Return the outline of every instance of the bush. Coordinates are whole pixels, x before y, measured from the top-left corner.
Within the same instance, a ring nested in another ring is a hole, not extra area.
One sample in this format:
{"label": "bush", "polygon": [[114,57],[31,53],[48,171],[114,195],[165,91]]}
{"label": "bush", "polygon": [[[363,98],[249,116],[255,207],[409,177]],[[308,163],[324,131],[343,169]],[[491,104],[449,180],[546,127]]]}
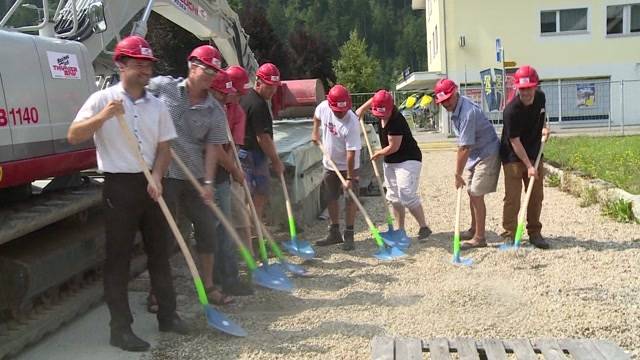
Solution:
{"label": "bush", "polygon": [[610,217],[620,222],[626,223],[637,222],[634,215],[632,207],[632,203],[623,199],[619,199],[614,201],[609,201],[604,204],[602,211],[603,215]]}

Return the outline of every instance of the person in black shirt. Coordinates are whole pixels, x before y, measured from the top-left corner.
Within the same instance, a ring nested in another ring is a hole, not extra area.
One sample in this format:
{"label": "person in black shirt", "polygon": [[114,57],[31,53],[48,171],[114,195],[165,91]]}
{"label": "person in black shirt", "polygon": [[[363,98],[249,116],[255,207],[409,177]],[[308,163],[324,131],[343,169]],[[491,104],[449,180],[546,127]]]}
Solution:
{"label": "person in black shirt", "polygon": [[504,231],[501,236],[508,243],[513,243],[517,222],[523,183],[526,189],[531,178],[535,179],[527,210],[527,230],[530,243],[539,248],[546,249],[550,246],[544,239],[541,234],[542,225],[540,219],[543,197],[543,185],[541,179],[543,164],[541,159],[538,168],[534,166],[537,155],[540,150],[542,138],[547,139],[549,135],[549,130],[546,124],[545,95],[538,87],[539,78],[537,72],[531,66],[523,66],[515,74],[515,85],[518,90],[518,95],[507,104],[503,113],[503,127],[500,152],[503,165],[505,184],[505,194],[503,212],[503,225]]}
{"label": "person in black shirt", "polygon": [[387,188],[386,198],[392,204],[399,229],[404,230],[405,208],[411,213],[419,224],[420,228],[418,235],[418,240],[424,240],[431,234],[431,230],[427,227],[420,197],[417,193],[418,189],[421,169],[422,154],[413,136],[406,120],[394,105],[393,97],[387,90],[380,90],[355,112],[360,116],[371,108],[372,114],[380,120],[379,133],[382,149],[375,152],[372,156],[373,160],[384,156],[384,175]]}
{"label": "person in black shirt", "polygon": [[257,71],[256,86],[240,99],[240,103],[246,114],[245,140],[239,152],[239,156],[249,185],[251,190],[254,203],[258,217],[262,218],[263,210],[270,193],[269,189],[270,175],[268,165],[269,159],[273,170],[278,177],[284,172],[284,166],[279,157],[273,139],[273,118],[268,103],[271,99],[280,85],[280,73],[276,66],[270,63],[264,63]]}

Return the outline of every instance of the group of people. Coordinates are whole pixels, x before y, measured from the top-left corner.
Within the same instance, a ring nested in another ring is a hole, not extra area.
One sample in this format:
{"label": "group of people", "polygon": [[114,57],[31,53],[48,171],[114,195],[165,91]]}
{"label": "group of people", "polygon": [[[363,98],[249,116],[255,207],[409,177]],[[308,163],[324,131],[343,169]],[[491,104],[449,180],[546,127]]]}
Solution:
{"label": "group of people", "polygon": [[451,79],[440,79],[434,89],[436,103],[440,104],[450,113],[454,132],[458,139],[458,146],[454,178],[456,188],[466,186],[470,201],[471,224],[468,230],[461,233],[462,249],[487,246],[485,231],[486,208],[484,199],[485,195],[496,191],[501,165],[503,169],[505,189],[503,212],[503,231],[501,237],[505,243],[510,244],[514,242],[523,185],[527,187],[530,181],[534,181],[531,195],[527,208],[527,230],[530,243],[537,248],[548,249],[550,244],[541,236],[542,225],[540,219],[543,197],[543,185],[542,181],[543,163],[542,159],[535,167],[535,161],[541,148],[542,141],[546,141],[550,134],[545,109],[545,94],[538,88],[539,78],[535,69],[530,66],[521,66],[514,75],[514,79],[517,95],[506,104],[503,114],[502,138],[498,139],[495,129],[479,106],[468,98],[459,94],[457,85]]}
{"label": "group of people", "polygon": [[[253,294],[252,283],[240,280],[235,246],[206,203],[213,201],[233,223],[248,249],[253,249],[244,188],[245,181],[260,220],[269,197],[271,172],[280,177],[284,170],[273,140],[273,119],[270,102],[280,84],[280,70],[271,63],[262,64],[257,71],[255,85],[251,89],[248,73],[236,65],[223,70],[220,51],[208,44],[195,48],[187,58],[188,74],[186,78],[164,76],[152,77],[155,58],[149,45],[142,37],[130,36],[116,44],[113,59],[120,73],[120,83],[91,95],[79,111],[68,131],[68,142],[75,144],[93,139],[96,147],[98,168],[104,175],[103,197],[106,238],[106,257],[104,267],[105,299],[110,312],[110,344],[128,351],[146,351],[150,345],[132,332],[133,319],[126,292],[135,233],[140,231],[148,261],[151,289],[148,300],[148,310],[156,313],[160,331],[186,334],[190,327],[176,314],[176,297],[169,261],[174,242],[168,225],[156,201],[163,196],[174,217],[182,216],[192,225],[202,279],[210,302],[221,306],[233,302],[233,297]],[[368,110],[378,119],[381,148],[370,155],[373,160],[383,158],[386,197],[392,206],[399,230],[404,229],[406,209],[420,226],[417,236],[422,241],[430,236],[418,190],[422,165],[422,154],[406,120],[397,108],[390,92],[381,89],[354,112],[349,92],[343,85],[335,85],[314,111],[311,139],[325,147],[323,181],[331,224],[326,238],[315,243],[321,246],[341,243],[345,251],[353,250],[356,207],[347,196],[344,233],[340,231],[338,200],[343,189],[351,187],[358,194],[361,141],[360,120]],[[542,171],[532,166],[543,133],[549,136],[543,120],[545,95],[536,89],[538,79],[534,69],[525,66],[515,75],[520,94],[505,108],[503,137],[501,145],[492,126],[477,105],[457,93],[457,85],[446,78],[436,85],[436,101],[451,112],[455,130],[460,139],[455,176],[455,187],[468,187],[472,220],[471,228],[465,232],[465,247],[486,246],[484,231],[485,211],[483,195],[495,191],[501,160],[504,165],[506,190],[504,213],[505,237],[514,235],[521,186]],[[541,237],[539,217],[542,198],[542,185],[537,185],[529,205],[528,228],[531,243],[539,247],[548,246]],[[198,180],[205,190],[196,190],[189,182],[188,177],[172,160],[172,151]],[[122,117],[137,140],[137,150],[130,147],[118,123],[117,117]],[[139,151],[154,180],[148,184],[134,151]],[[335,173],[332,162],[347,181],[344,185]]]}
{"label": "group of people", "polygon": [[[186,78],[164,76],[152,77],[155,58],[149,45],[142,37],[130,36],[121,40],[115,47],[113,59],[119,71],[120,83],[92,94],[78,112],[68,131],[68,142],[75,144],[93,139],[96,147],[98,168],[104,175],[103,196],[106,238],[106,257],[104,265],[104,281],[105,299],[110,312],[111,345],[129,351],[146,351],[150,345],[132,332],[131,325],[133,321],[127,295],[130,261],[136,232],[140,231],[148,261],[151,289],[148,299],[148,310],[156,313],[160,331],[187,334],[190,327],[176,314],[176,294],[173,284],[169,259],[175,244],[167,222],[156,201],[163,196],[174,218],[183,217],[192,225],[201,276],[209,301],[214,304],[224,305],[233,301],[232,296],[251,295],[253,291],[252,283],[240,280],[235,246],[205,202],[213,201],[227,217],[234,219],[236,230],[252,250],[243,182],[248,184],[257,214],[261,217],[269,192],[269,165],[276,174],[282,174],[284,167],[277,154],[273,140],[272,117],[269,102],[280,84],[280,72],[274,64],[266,63],[257,70],[255,86],[251,88],[248,74],[241,66],[232,66],[223,70],[221,53],[211,45],[203,45],[194,49],[187,58],[188,74]],[[201,183],[203,191],[196,190],[178,165],[172,161],[172,151]],[[116,117],[122,117],[137,141],[138,149],[132,149],[126,141]],[[152,175],[153,183],[148,183],[137,160],[136,150],[140,153]],[[238,150],[238,163],[233,150]]]}

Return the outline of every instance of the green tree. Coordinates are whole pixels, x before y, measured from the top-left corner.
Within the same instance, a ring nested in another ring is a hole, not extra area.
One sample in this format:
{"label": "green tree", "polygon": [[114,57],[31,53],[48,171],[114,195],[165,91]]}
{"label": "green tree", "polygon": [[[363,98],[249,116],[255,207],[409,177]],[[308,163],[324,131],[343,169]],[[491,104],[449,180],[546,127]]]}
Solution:
{"label": "green tree", "polygon": [[380,85],[377,80],[377,76],[380,71],[380,64],[378,60],[372,57],[367,54],[367,45],[365,40],[359,36],[357,30],[353,30],[350,34],[349,39],[339,48],[339,58],[333,61],[333,67],[337,78],[337,82],[342,84],[348,88],[352,93],[373,91]]}

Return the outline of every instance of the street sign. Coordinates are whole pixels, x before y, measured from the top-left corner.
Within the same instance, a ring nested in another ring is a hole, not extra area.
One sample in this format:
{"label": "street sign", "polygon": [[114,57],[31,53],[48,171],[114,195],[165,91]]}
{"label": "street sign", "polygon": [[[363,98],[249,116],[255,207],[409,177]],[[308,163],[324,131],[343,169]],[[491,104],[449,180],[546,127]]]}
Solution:
{"label": "street sign", "polygon": [[496,56],[497,62],[502,62],[502,45],[501,40],[500,38],[496,38]]}
{"label": "street sign", "polygon": [[516,67],[517,63],[514,61],[504,61],[504,67]]}

